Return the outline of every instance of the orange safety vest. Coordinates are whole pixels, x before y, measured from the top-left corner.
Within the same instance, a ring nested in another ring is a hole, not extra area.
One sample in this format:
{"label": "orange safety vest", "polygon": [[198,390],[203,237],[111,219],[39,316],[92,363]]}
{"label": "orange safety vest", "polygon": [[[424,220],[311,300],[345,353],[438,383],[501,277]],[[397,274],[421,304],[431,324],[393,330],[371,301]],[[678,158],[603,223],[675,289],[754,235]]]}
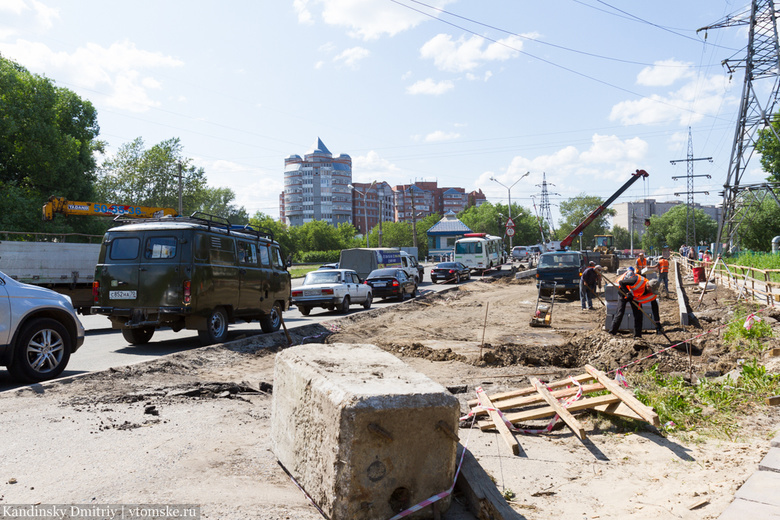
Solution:
{"label": "orange safety vest", "polygon": [[636,265],[639,271],[640,270],[644,268],[647,267],[647,262],[646,258],[642,257],[638,257],[636,261]]}
{"label": "orange safety vest", "polygon": [[[647,303],[656,299],[656,295],[651,291],[647,290],[646,293],[648,279],[640,275],[637,275],[637,281],[632,285],[627,286],[627,289],[632,292],[634,302],[640,306],[645,303]],[[621,281],[625,274],[620,277]]]}
{"label": "orange safety vest", "polygon": [[669,261],[663,257],[659,259],[658,264],[659,272],[662,273],[667,273],[669,269]]}

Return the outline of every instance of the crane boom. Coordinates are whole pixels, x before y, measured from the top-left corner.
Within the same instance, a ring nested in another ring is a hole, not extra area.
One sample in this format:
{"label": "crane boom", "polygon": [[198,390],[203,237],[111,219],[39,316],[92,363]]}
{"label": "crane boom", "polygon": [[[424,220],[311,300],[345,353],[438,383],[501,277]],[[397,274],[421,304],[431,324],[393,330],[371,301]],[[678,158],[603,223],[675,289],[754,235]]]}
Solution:
{"label": "crane boom", "polygon": [[624,192],[635,182],[640,178],[645,178],[650,175],[644,170],[636,170],[636,173],[632,174],[628,181],[622,186],[609,198],[603,203],[591,212],[586,219],[582,222],[567,236],[560,242],[560,248],[562,249],[570,246],[574,238],[594,220],[599,217],[604,210],[608,207]]}
{"label": "crane boom", "polygon": [[139,218],[150,218],[166,216],[175,216],[179,213],[172,208],[158,207],[152,207],[106,203],[84,202],[69,201],[63,197],[58,197],[52,196],[42,208],[43,220],[48,221],[53,219],[56,212],[67,216],[72,215],[80,215],[103,216],[114,217],[120,215],[124,215]]}

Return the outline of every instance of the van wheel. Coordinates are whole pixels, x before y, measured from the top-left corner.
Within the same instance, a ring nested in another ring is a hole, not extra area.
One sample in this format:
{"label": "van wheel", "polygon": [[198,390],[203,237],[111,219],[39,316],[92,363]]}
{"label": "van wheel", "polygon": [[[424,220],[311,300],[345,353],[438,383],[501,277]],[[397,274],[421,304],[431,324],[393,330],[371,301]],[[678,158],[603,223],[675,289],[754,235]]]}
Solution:
{"label": "van wheel", "polygon": [[61,374],[68,363],[71,351],[71,339],[65,327],[55,319],[41,318],[32,321],[24,328],[15,347],[13,362],[8,367],[10,373],[15,379],[26,382],[38,382],[55,378]]}
{"label": "van wheel", "polygon": [[220,343],[226,340],[228,333],[228,318],[225,310],[221,307],[217,307],[212,311],[207,319],[207,330],[198,332],[199,338],[202,344],[206,345],[216,343]]}
{"label": "van wheel", "polygon": [[144,328],[125,328],[121,331],[125,340],[132,345],[136,345],[147,344],[153,336],[155,328],[150,327]]}
{"label": "van wheel", "polygon": [[282,311],[279,303],[275,302],[272,307],[271,311],[267,314],[262,315],[259,320],[263,332],[268,333],[275,332],[280,328],[282,320]]}
{"label": "van wheel", "polygon": [[339,312],[345,314],[349,312],[350,303],[350,299],[349,296],[345,296],[339,308]]}
{"label": "van wheel", "polygon": [[309,307],[305,306],[300,306],[299,304],[298,308],[299,312],[304,316],[309,316],[311,310]]}
{"label": "van wheel", "polygon": [[371,308],[372,302],[373,300],[372,293],[369,292],[363,304],[363,308],[367,310]]}

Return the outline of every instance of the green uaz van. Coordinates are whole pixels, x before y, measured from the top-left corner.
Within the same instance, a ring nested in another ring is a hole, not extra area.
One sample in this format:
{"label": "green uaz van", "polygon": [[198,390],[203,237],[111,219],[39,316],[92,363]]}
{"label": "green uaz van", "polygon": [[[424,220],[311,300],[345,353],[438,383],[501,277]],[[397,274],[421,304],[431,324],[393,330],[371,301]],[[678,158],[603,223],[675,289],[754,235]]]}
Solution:
{"label": "green uaz van", "polygon": [[177,331],[184,329],[198,330],[200,341],[206,345],[226,340],[229,322],[259,320],[264,332],[277,331],[281,324],[283,311],[289,308],[291,296],[291,277],[283,261],[279,245],[270,234],[258,231],[246,226],[234,226],[226,219],[196,212],[190,217],[166,217],[141,221],[136,220],[110,229],[105,234],[95,270],[92,314],[108,315],[114,329],[121,329],[124,337],[131,345],[148,343],[156,329],[165,326]]}

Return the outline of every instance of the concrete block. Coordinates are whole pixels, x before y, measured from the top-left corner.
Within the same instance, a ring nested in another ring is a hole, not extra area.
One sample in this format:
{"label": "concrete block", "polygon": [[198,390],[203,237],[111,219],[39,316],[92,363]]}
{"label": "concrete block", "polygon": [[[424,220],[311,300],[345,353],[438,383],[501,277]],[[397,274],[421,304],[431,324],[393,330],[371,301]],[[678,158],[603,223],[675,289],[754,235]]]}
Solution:
{"label": "concrete block", "polygon": [[780,448],[780,435],[777,435],[776,437],[772,439],[771,444],[770,442],[771,447],[776,448]]}
{"label": "concrete block", "polygon": [[718,520],[742,520],[749,519],[780,520],[780,508],[774,506],[752,502],[740,499],[736,499],[718,516]]}
{"label": "concrete block", "polygon": [[[439,384],[416,372],[394,356],[372,345],[330,344],[309,344],[283,350],[276,356],[271,426],[272,450],[279,460],[332,520],[384,520],[405,509],[449,488],[453,483],[455,473],[459,407],[457,399]],[[432,518],[432,508],[427,508],[407,518]],[[438,502],[445,511],[450,502],[449,497]]]}
{"label": "concrete block", "polygon": [[757,471],[745,482],[735,494],[735,498],[780,507],[780,495],[777,491],[780,487],[780,473],[768,471]]}
{"label": "concrete block", "polygon": [[771,471],[780,473],[780,448],[770,448],[769,452],[759,464],[759,470],[766,471]]}
{"label": "concrete block", "polygon": [[[634,327],[633,310],[630,304],[627,304],[624,315],[619,328],[620,331],[633,331]],[[608,331],[611,327],[619,308],[619,302],[606,300],[607,307],[606,314],[605,326]],[[655,326],[647,316],[652,316],[652,309],[650,303],[646,303],[641,307],[648,315],[643,317],[643,331],[655,331]]]}

